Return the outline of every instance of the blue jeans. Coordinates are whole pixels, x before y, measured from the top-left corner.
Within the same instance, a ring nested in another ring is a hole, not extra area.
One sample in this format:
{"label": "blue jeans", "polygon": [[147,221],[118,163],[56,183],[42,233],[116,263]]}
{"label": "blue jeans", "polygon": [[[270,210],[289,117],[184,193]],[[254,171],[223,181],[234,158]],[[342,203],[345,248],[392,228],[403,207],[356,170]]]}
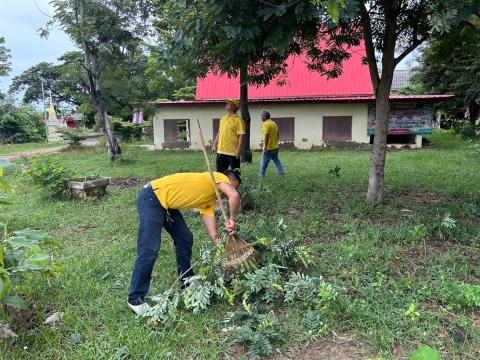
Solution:
{"label": "blue jeans", "polygon": [[259,176],[264,178],[266,170],[271,159],[274,163],[278,173],[281,177],[285,176],[285,173],[281,163],[278,157],[278,149],[273,149],[275,150],[265,150],[261,159],[260,163]]}
{"label": "blue jeans", "polygon": [[168,211],[161,205],[152,188],[149,186],[140,191],[137,201],[137,209],[139,217],[139,226],[137,246],[137,255],[133,269],[131,283],[128,295],[128,302],[133,305],[138,305],[144,302],[150,285],[152,271],[160,249],[162,228],[164,228],[171,236],[174,242],[178,273],[182,276],[182,280],[193,275],[193,270],[189,270],[192,252],[193,240],[193,236],[182,215],[178,210],[170,209]]}

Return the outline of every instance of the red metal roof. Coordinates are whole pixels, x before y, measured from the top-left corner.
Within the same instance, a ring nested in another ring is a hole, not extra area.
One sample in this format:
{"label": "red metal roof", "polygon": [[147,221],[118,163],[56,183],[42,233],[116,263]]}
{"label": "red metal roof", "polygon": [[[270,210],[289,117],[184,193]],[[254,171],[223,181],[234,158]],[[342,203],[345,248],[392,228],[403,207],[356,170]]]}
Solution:
{"label": "red metal roof", "polygon": [[[295,97],[287,97],[261,98],[249,99],[249,104],[273,104],[296,103],[375,103],[375,97],[372,95],[352,95],[348,96],[317,96]],[[447,100],[454,97],[454,95],[446,94],[444,95],[398,95],[390,96],[390,102],[410,102],[414,101],[431,102],[435,102]],[[224,103],[224,99],[208,99],[206,100],[176,101],[162,101],[153,103],[154,107],[176,106],[174,107],[191,106],[205,106]]]}
{"label": "red metal roof", "polygon": [[[351,48],[351,58],[343,62],[343,72],[340,77],[332,79],[322,76],[317,72],[308,70],[305,62],[306,55],[288,57],[287,77],[273,79],[268,86],[249,86],[249,99],[273,98],[350,95],[372,95],[373,91],[368,66],[362,64],[362,59],[365,55],[365,49],[363,43],[359,46]],[[209,73],[205,78],[197,80],[196,100],[222,99],[229,98],[239,98],[239,79],[216,75]],[[280,87],[279,81],[285,84]]]}

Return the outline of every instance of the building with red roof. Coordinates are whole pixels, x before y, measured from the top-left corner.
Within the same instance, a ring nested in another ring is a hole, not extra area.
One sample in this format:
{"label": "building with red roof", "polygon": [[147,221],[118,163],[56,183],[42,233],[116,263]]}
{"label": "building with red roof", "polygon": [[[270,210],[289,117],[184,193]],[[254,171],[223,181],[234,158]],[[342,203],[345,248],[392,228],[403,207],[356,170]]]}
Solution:
{"label": "building with red roof", "polygon": [[[286,146],[304,149],[343,143],[371,143],[374,135],[375,113],[375,101],[368,66],[362,63],[365,52],[364,45],[351,49],[351,57],[343,63],[343,74],[337,78],[330,79],[306,68],[305,56],[291,56],[287,61],[287,73],[276,78],[267,86],[249,86],[249,108],[251,116],[251,149],[259,148],[262,140],[260,114],[262,109],[268,110],[279,129],[281,143]],[[212,141],[218,129],[218,121],[224,113],[224,100],[230,98],[239,98],[240,92],[239,79],[210,73],[204,79],[198,79],[195,100],[189,101],[163,101],[154,104],[158,111],[154,118],[155,148],[199,148],[197,131],[193,131],[193,120],[199,118],[206,140]],[[391,109],[389,132],[393,141],[410,142],[421,147],[421,136],[432,132],[433,104],[451,97],[451,95],[431,95],[409,96],[394,95],[390,97]]]}

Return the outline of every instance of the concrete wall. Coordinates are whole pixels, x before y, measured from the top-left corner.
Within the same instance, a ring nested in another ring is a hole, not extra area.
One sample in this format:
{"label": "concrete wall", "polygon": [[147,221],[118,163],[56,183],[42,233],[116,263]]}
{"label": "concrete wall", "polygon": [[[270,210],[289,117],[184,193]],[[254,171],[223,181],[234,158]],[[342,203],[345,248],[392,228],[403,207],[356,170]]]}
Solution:
{"label": "concrete wall", "polygon": [[[322,133],[323,125],[322,116],[352,116],[352,142],[369,143],[369,137],[367,133],[368,113],[367,104],[277,104],[267,106],[255,105],[250,105],[251,123],[251,149],[258,149],[262,139],[260,114],[262,109],[270,111],[272,118],[281,117],[295,117],[294,123],[295,147],[302,149],[310,149],[314,146],[323,146]],[[205,140],[207,144],[213,140],[213,118],[219,118],[225,114],[224,104],[208,105],[210,106],[160,107],[154,117],[154,138],[155,148],[161,149],[164,141],[164,133],[163,119],[190,119],[190,134],[191,148],[196,149],[200,148],[196,120],[200,120]]]}

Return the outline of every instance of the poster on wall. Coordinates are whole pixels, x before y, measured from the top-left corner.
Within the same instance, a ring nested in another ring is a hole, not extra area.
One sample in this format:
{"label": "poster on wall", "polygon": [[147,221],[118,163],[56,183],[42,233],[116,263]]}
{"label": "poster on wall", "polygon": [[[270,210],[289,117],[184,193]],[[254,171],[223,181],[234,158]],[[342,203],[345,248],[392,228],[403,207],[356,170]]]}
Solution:
{"label": "poster on wall", "polygon": [[[405,135],[432,134],[433,105],[429,104],[405,103],[391,104],[388,132],[389,135]],[[376,109],[374,104],[370,104],[368,107],[368,135],[375,135],[375,111]]]}

